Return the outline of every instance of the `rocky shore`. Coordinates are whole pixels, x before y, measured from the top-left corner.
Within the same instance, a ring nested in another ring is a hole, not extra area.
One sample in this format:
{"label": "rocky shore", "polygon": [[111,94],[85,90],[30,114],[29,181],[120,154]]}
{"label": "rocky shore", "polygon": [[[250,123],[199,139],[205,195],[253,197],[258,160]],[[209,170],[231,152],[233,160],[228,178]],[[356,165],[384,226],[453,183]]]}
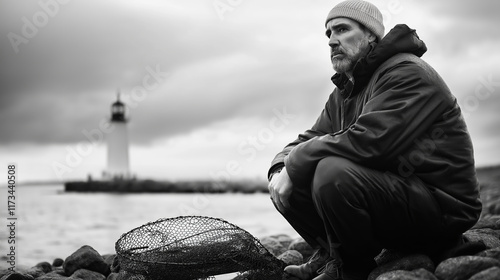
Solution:
{"label": "rocky shore", "polygon": [[[439,263],[435,263],[427,256],[419,254],[405,255],[395,252],[384,250],[376,259],[378,266],[370,275],[368,280],[391,280],[396,279],[419,280],[486,280],[500,279],[500,215],[485,214],[483,218],[471,229],[464,233],[465,238],[474,242],[481,241],[485,247],[479,252],[472,254],[465,254],[447,259]],[[131,279],[146,279],[142,277],[133,276],[120,269],[118,259],[115,254],[102,255],[89,245],[84,245],[72,254],[64,259],[58,258],[50,262],[41,262],[30,268],[18,268],[14,271],[6,269],[0,271],[0,280],[30,280],[69,279],[100,280]],[[275,235],[261,238],[261,243],[275,256],[287,264],[301,264],[313,253],[313,249],[301,238],[293,239],[286,235]],[[247,279],[244,273],[234,278],[240,280]],[[492,204],[484,207],[498,208]]]}
{"label": "rocky shore", "polygon": [[[476,245],[469,248],[475,254],[467,254],[467,250],[457,256],[446,259],[439,263],[434,263],[428,256],[420,254],[403,254],[387,250],[383,250],[375,259],[379,266],[370,273],[368,280],[394,280],[398,279],[411,280],[487,280],[500,279],[500,216],[494,215],[489,215],[464,234],[464,237]],[[301,264],[312,254],[312,249],[302,239],[291,240],[284,236],[270,236],[262,239],[263,245],[287,264]]]}

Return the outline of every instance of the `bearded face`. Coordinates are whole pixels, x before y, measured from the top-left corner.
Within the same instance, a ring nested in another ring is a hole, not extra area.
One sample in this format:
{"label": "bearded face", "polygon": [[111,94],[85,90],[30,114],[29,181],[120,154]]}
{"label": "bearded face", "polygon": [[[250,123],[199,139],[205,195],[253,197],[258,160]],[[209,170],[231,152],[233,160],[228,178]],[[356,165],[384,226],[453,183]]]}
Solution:
{"label": "bearded face", "polygon": [[338,73],[343,73],[352,71],[357,61],[366,55],[366,54],[369,49],[369,41],[363,38],[353,45],[346,48],[339,45],[336,49],[331,49],[331,60],[334,70]]}
{"label": "bearded face", "polygon": [[358,60],[366,55],[369,50],[370,42],[374,41],[376,37],[369,31],[355,21],[347,18],[335,18],[328,22],[326,34],[329,38],[330,52],[331,61],[334,69],[337,73],[345,73],[351,71]]}

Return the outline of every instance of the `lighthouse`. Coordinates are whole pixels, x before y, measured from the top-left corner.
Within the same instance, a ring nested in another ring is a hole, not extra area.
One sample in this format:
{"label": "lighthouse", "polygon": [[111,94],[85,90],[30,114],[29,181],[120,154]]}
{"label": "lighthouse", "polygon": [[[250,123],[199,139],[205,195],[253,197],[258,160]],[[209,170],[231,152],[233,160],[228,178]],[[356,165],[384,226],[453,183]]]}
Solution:
{"label": "lighthouse", "polygon": [[120,101],[120,93],[118,92],[116,101],[111,106],[111,116],[110,123],[111,127],[111,132],[107,134],[107,175],[112,179],[125,179],[130,176],[129,169],[128,139],[127,126],[127,120],[125,114],[125,107],[124,103]]}

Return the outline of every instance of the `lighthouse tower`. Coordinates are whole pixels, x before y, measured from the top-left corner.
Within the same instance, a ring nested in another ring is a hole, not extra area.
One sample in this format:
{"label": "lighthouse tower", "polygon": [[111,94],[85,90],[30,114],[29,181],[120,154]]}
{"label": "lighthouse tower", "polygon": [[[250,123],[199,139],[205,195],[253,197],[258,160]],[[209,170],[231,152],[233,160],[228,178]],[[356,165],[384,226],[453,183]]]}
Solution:
{"label": "lighthouse tower", "polygon": [[117,101],[112,104],[111,109],[111,118],[110,123],[112,131],[106,135],[107,137],[107,162],[108,166],[106,174],[113,179],[121,179],[128,178],[130,174],[129,171],[128,138],[125,114],[125,105],[120,100],[120,92],[117,95]]}

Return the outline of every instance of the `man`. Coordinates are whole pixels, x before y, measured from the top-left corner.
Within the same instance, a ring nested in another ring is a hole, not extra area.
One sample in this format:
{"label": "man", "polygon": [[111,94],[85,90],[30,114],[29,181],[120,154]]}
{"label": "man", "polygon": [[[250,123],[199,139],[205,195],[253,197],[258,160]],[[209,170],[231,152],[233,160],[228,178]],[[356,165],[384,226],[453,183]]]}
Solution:
{"label": "man", "polygon": [[455,98],[439,75],[427,63],[420,59],[427,49],[414,30],[405,25],[396,25],[385,37],[382,15],[374,5],[364,1],[344,1],[335,6],[326,17],[326,32],[331,50],[331,60],[336,73],[332,78],[335,88],[316,122],[311,129],[300,135],[275,157],[269,171],[269,189],[272,201],[278,210],[307,242],[319,249],[305,265],[285,267],[285,271],[295,279],[329,280],[334,279],[364,279],[375,266],[374,257],[384,248],[424,253],[436,259],[446,250],[462,242],[462,233],[476,223],[481,211],[478,183],[476,178],[471,140]]}

